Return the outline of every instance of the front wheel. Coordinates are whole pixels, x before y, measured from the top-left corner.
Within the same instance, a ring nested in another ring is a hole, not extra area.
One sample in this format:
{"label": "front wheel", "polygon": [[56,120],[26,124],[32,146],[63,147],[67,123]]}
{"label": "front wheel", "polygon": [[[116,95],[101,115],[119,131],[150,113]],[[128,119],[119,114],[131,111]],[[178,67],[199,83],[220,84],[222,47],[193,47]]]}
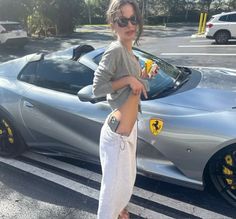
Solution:
{"label": "front wheel", "polygon": [[214,185],[216,189],[223,198],[228,202],[235,207],[236,207],[236,146],[232,146],[228,148],[223,150],[215,156],[213,160],[210,162],[209,167],[209,174],[211,181]]}
{"label": "front wheel", "polygon": [[15,157],[19,155],[25,151],[26,150],[26,146],[23,141],[20,135],[16,130],[12,123],[12,122],[5,117],[1,115],[0,116],[0,156],[5,157]]}

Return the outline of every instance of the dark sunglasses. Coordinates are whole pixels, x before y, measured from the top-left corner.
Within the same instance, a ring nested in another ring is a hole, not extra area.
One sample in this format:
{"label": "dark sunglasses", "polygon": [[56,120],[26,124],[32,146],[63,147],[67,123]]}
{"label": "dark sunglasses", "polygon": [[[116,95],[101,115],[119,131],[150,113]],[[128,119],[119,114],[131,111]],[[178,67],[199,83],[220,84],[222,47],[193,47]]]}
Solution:
{"label": "dark sunglasses", "polygon": [[132,25],[137,25],[138,23],[136,16],[131,16],[130,18],[122,17],[121,17],[114,19],[115,23],[116,21],[119,27],[124,27],[128,26],[128,24],[129,20]]}

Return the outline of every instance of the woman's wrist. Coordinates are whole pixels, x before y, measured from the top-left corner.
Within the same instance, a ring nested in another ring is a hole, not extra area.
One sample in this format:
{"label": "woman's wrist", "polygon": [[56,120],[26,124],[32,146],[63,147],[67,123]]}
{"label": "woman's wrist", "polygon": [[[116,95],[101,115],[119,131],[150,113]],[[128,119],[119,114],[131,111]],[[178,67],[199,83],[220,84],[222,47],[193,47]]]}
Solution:
{"label": "woman's wrist", "polygon": [[117,80],[113,81],[112,82],[112,87],[113,91],[115,91],[127,86],[131,86],[132,80],[132,76],[125,76]]}
{"label": "woman's wrist", "polygon": [[127,85],[131,86],[131,85],[133,81],[134,76],[130,76],[132,75],[126,77]]}

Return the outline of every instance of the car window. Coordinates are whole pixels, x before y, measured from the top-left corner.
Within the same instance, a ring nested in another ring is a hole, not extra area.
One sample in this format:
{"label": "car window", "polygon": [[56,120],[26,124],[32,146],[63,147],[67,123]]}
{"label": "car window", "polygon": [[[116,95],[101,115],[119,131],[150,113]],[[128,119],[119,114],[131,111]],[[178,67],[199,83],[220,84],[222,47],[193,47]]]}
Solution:
{"label": "car window", "polygon": [[210,18],[208,22],[211,22],[215,17],[214,16]]}
{"label": "car window", "polygon": [[[148,53],[144,52],[140,50],[135,49],[134,52],[136,56],[139,60],[141,67],[143,68],[145,64],[145,60],[150,59],[154,60],[158,65],[161,69],[163,71],[168,75],[173,78],[175,79],[177,76],[179,72],[178,68],[170,64],[159,58]],[[93,58],[93,61],[98,65],[101,60],[103,54],[100,54]]]}
{"label": "car window", "polygon": [[31,62],[29,63],[23,68],[18,77],[19,80],[32,84],[35,82],[35,78],[36,70],[38,63],[39,62]]}
{"label": "car window", "polygon": [[94,71],[84,65],[80,63],[69,60],[65,61],[66,60],[57,60],[42,60],[37,70],[36,81],[36,85],[46,88],[54,90],[68,93],[72,94],[76,94],[82,88],[87,85],[92,84],[93,81]]}
{"label": "car window", "polygon": [[228,21],[231,22],[236,22],[236,14],[230,14],[228,17]]}
{"label": "car window", "polygon": [[[140,50],[135,49],[133,50],[135,55],[139,60],[139,62],[142,68],[145,66],[145,61],[148,59],[152,59],[160,68],[158,72],[158,75],[156,76],[152,79],[147,79],[147,80],[149,84],[150,90],[148,94],[149,99],[157,98],[162,92],[172,88],[175,84],[175,80],[178,76],[180,74],[180,70],[174,66],[162,60],[155,56]],[[102,54],[98,54],[93,60],[98,65],[102,57]]]}
{"label": "car window", "polygon": [[2,24],[2,25],[6,31],[21,30],[22,28],[20,24]]}
{"label": "car window", "polygon": [[225,16],[221,16],[219,19],[219,21],[227,21],[228,15],[223,15]]}
{"label": "car window", "polygon": [[174,66],[157,57],[153,55],[140,50],[134,50],[134,53],[136,57],[138,57],[141,68],[145,68],[145,62],[148,58],[149,59],[153,60],[159,67],[158,75],[152,79],[148,79],[150,90],[148,94],[149,98],[155,98],[159,96],[163,91],[167,91],[168,89],[172,89],[175,84],[175,79],[179,76],[180,72],[180,70]]}

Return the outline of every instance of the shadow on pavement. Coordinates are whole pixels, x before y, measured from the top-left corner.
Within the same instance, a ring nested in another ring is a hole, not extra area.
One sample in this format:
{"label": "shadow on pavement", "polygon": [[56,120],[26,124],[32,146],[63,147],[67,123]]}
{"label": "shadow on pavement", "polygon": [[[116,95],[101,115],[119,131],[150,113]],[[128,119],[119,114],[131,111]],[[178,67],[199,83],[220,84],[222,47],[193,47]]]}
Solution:
{"label": "shadow on pavement", "polygon": [[[32,200],[29,206],[22,206],[23,209],[26,209],[30,207],[31,210],[37,209],[38,201],[41,201],[59,206],[81,210],[95,214],[97,209],[98,202],[94,199],[84,195],[78,193],[51,182],[30,174],[23,171],[20,171],[12,167],[0,164],[0,181],[8,187],[1,189],[2,202],[5,199],[14,199],[14,196],[19,197],[19,195],[14,195],[15,192],[19,193],[24,200],[24,196],[31,198]],[[15,181],[17,176],[17,182]],[[20,204],[20,202],[16,204]]]}
{"label": "shadow on pavement", "polygon": [[169,27],[161,26],[157,28],[156,26],[150,27],[152,26],[148,26],[144,28],[144,31],[142,35],[144,38],[145,36],[152,37],[156,37],[160,38],[173,37],[190,36],[195,33],[197,32],[197,27],[193,26],[194,27],[183,26],[185,27],[181,26]]}
{"label": "shadow on pavement", "polygon": [[228,45],[236,45],[236,40],[229,40],[228,43],[224,44],[218,44],[214,41],[210,44],[215,45],[223,45],[221,46],[225,45],[227,46]]}

